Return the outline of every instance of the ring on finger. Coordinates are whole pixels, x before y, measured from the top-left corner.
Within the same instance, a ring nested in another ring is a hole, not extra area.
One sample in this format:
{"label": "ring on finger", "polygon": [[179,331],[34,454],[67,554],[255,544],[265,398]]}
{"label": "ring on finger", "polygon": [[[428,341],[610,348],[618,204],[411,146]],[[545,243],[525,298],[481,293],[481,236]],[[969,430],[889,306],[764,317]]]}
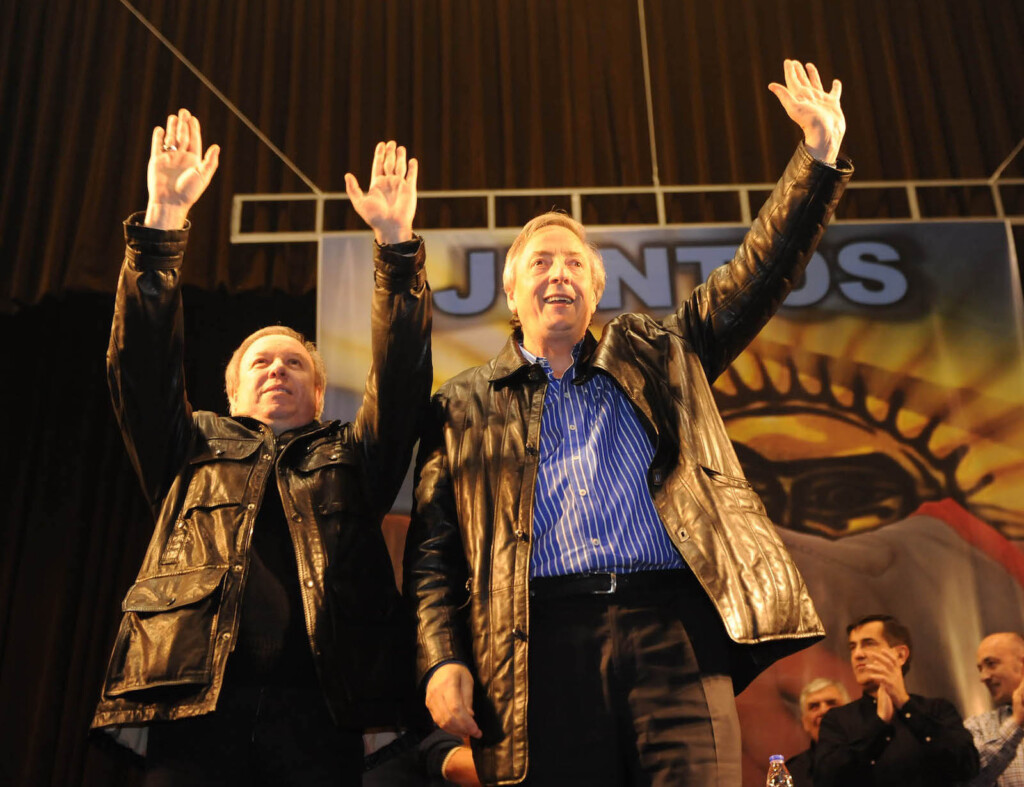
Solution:
{"label": "ring on finger", "polygon": [[176,145],[164,143],[162,146],[162,150],[165,152],[173,152],[178,150]]}

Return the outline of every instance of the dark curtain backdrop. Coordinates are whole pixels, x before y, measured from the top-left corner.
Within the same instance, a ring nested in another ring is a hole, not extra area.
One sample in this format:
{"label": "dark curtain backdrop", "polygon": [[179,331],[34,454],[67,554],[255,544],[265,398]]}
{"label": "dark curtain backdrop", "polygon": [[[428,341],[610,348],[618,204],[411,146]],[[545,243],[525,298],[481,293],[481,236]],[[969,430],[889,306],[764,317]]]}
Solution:
{"label": "dark curtain backdrop", "polygon": [[[205,140],[222,144],[221,169],[192,216],[195,227],[186,261],[187,371],[195,406],[223,410],[222,367],[237,340],[259,325],[280,321],[313,332],[316,248],[309,244],[230,245],[227,224],[233,193],[309,191],[305,185],[117,0],[9,2],[0,19],[0,328],[9,375],[3,400],[9,428],[0,477],[4,516],[0,540],[0,785],[130,785],[139,778],[132,760],[85,735],[124,596],[149,537],[149,518],[111,417],[102,361],[122,246],[121,219],[145,204],[145,170],[151,127],[181,105],[202,118]],[[347,169],[365,178],[374,141],[396,137],[421,158],[421,189],[650,185],[652,173],[636,0],[320,0],[139,0],[137,7],[323,191],[342,191]],[[843,78],[849,150],[860,179],[988,177],[1024,134],[1024,4],[1019,0],[827,0],[799,3],[789,0],[645,0],[660,179],[665,184],[774,181],[799,136],[765,86],[780,75],[783,56],[814,60],[825,75]],[[588,221],[629,221],[637,205],[609,200],[588,208]],[[253,213],[250,229],[289,229],[303,218],[270,209]],[[848,216],[889,216],[887,202],[853,198],[843,207]],[[695,200],[675,220],[720,219],[715,200]],[[444,226],[456,218],[451,209],[425,210],[421,225]],[[528,218],[511,206],[498,219],[512,225]],[[968,197],[952,200],[951,212],[971,212]],[[1022,176],[1020,156],[1007,174]]]}

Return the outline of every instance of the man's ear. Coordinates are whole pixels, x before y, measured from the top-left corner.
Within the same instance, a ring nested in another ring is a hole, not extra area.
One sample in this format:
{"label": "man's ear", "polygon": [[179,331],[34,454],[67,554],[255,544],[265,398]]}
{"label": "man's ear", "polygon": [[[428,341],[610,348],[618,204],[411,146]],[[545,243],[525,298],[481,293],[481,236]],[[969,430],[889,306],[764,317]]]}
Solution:
{"label": "man's ear", "polygon": [[910,653],[909,647],[904,644],[898,644],[894,647],[900,666],[902,666],[909,659]]}
{"label": "man's ear", "polygon": [[322,412],[324,403],[325,391],[325,387],[317,387],[315,390],[315,411],[317,414],[317,418]]}
{"label": "man's ear", "polygon": [[515,305],[514,296],[512,292],[506,290],[506,301],[509,311],[514,315],[516,315],[516,309]]}

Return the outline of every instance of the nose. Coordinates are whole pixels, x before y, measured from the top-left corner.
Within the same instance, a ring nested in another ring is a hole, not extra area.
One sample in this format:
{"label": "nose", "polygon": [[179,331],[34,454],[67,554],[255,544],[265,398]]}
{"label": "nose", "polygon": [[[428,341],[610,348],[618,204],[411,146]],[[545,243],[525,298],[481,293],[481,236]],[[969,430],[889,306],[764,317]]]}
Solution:
{"label": "nose", "polygon": [[570,279],[570,269],[563,258],[556,258],[552,263],[549,269],[549,280],[553,282],[568,282]]}
{"label": "nose", "polygon": [[276,357],[270,365],[268,369],[268,375],[275,377],[282,376],[285,372],[287,367],[282,359]]}

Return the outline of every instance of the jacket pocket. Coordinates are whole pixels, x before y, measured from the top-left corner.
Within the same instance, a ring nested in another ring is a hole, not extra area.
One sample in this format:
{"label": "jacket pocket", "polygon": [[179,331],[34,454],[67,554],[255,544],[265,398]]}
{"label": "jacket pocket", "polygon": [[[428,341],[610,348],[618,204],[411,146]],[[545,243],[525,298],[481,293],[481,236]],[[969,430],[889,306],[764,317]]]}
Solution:
{"label": "jacket pocket", "polygon": [[745,478],[728,475],[702,465],[701,469],[711,482],[711,493],[720,505],[736,510],[750,512],[762,516],[766,516],[763,504],[753,487]]}
{"label": "jacket pocket", "polygon": [[309,504],[314,513],[321,521],[357,507],[361,498],[358,487],[359,467],[359,457],[353,449],[338,439],[332,439],[309,445],[304,454],[294,461],[295,476],[306,486],[309,497]]}
{"label": "jacket pocket", "polygon": [[110,697],[157,687],[208,683],[211,679],[215,638],[223,581],[227,571],[227,566],[215,566],[177,574],[158,576],[137,581],[129,590],[122,605],[124,614],[108,670],[104,693]]}
{"label": "jacket pocket", "polygon": [[332,466],[341,465],[356,465],[358,461],[357,453],[349,446],[337,439],[331,439],[310,444],[303,455],[295,461],[295,468],[302,473],[309,473]]}
{"label": "jacket pocket", "polygon": [[249,479],[256,462],[252,457],[262,447],[260,441],[217,438],[212,438],[189,458],[191,476],[182,510],[184,514],[196,508],[214,508],[227,505],[236,505],[241,501],[249,485]]}

